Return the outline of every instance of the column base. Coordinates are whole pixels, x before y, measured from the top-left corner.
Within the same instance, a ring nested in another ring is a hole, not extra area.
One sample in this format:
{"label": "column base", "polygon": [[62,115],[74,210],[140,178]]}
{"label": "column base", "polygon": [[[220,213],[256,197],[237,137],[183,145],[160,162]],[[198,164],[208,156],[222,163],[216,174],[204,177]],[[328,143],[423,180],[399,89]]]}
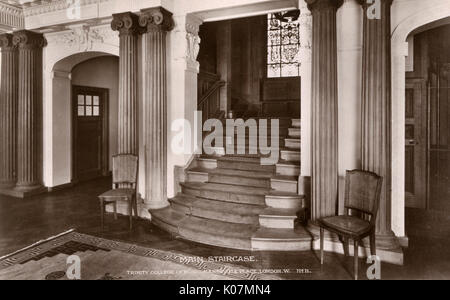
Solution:
{"label": "column base", "polygon": [[26,188],[22,187],[18,187],[12,186],[14,187],[4,188],[0,188],[0,195],[11,196],[9,197],[19,198],[23,199],[42,194],[48,192],[48,191],[45,187],[41,186],[26,187]]}
{"label": "column base", "polygon": [[14,188],[16,184],[16,181],[3,181],[1,182],[0,183],[0,189],[7,189]]}
{"label": "column base", "polygon": [[[383,262],[399,265],[404,265],[404,254],[398,238],[393,233],[391,234],[376,235],[376,246],[377,254]],[[330,252],[341,254],[344,254],[344,247],[337,234],[325,230],[324,235],[325,240],[324,243],[324,250]],[[312,221],[310,221],[307,226],[307,230],[314,236],[313,246],[314,250],[320,250],[320,227]],[[370,257],[370,243],[369,238],[364,238],[360,246],[359,253],[360,257]],[[353,255],[353,244],[350,240],[349,247],[350,256]]]}
{"label": "column base", "polygon": [[[142,219],[151,220],[151,216],[149,212],[149,206],[144,203],[143,202],[138,200],[138,217]],[[117,214],[125,216],[129,216],[129,203],[130,202],[121,200],[117,202]],[[109,213],[113,213],[113,206],[111,205],[107,205],[106,208],[106,212]],[[134,210],[133,212],[133,217],[134,215]]]}

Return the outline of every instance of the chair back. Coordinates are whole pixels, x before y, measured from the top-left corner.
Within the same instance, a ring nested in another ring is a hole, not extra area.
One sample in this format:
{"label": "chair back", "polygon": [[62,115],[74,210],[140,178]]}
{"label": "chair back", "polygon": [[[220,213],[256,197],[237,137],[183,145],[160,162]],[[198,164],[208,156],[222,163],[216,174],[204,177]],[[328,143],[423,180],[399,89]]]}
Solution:
{"label": "chair back", "polygon": [[118,186],[122,187],[127,186],[127,187],[131,186],[131,188],[136,188],[137,177],[138,171],[138,157],[134,155],[126,154],[121,154],[113,156],[113,188],[116,188]]}
{"label": "chair back", "polygon": [[383,178],[374,173],[358,170],[351,171],[347,171],[346,178],[345,201],[345,206],[348,215],[350,210],[355,210],[360,213],[370,216],[370,220],[371,224],[375,224],[378,212]]}

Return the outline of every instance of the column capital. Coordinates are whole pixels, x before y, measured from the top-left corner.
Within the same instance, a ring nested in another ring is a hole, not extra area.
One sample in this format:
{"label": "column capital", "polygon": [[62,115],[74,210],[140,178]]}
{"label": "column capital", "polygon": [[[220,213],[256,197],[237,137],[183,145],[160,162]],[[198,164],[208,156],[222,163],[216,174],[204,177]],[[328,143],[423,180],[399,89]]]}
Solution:
{"label": "column capital", "polygon": [[139,22],[141,26],[146,28],[145,32],[166,31],[171,31],[174,27],[174,23],[172,13],[161,7],[152,8],[141,10],[141,14],[139,18]]}
{"label": "column capital", "polygon": [[3,50],[14,50],[16,47],[13,42],[13,35],[11,34],[6,33],[0,35],[0,48]]}
{"label": "column capital", "polygon": [[144,27],[140,26],[139,20],[139,16],[133,13],[129,12],[124,12],[126,13],[113,14],[113,19],[111,23],[111,27],[113,31],[118,31],[120,36],[125,35],[137,35],[143,32]]}
{"label": "column capital", "polygon": [[337,9],[342,5],[344,0],[305,0],[308,5],[308,9],[312,12],[316,11],[320,11],[330,9]]}
{"label": "column capital", "polygon": [[46,39],[45,39],[43,34],[31,31],[26,30],[22,30],[13,33],[13,44],[21,49],[23,49],[42,48],[46,46]]}

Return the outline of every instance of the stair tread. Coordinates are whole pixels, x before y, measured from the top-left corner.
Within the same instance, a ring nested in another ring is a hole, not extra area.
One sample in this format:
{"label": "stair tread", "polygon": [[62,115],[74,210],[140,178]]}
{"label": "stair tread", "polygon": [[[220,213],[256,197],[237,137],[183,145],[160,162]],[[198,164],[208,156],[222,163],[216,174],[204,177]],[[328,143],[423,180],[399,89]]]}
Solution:
{"label": "stair tread", "polygon": [[270,192],[270,189],[266,188],[254,187],[244,186],[232,185],[216,183],[205,183],[189,182],[184,183],[180,183],[184,187],[200,190],[206,190],[222,192],[236,193],[250,195],[265,195]]}
{"label": "stair tread", "polygon": [[288,217],[297,218],[297,209],[293,209],[273,208],[267,208],[262,211],[260,215],[260,216],[277,217]]}
{"label": "stair tread", "polygon": [[221,211],[229,213],[234,213],[242,215],[251,215],[258,214],[265,209],[265,206],[259,205],[255,205],[240,203],[234,203],[216,200],[207,199],[207,198],[189,196],[181,193],[169,201],[174,202],[180,205],[199,208],[216,211]]}
{"label": "stair tread", "polygon": [[250,163],[260,164],[261,160],[260,157],[253,156],[249,155],[245,155],[240,156],[225,156],[218,158],[218,160],[223,161],[241,162]]}
{"label": "stair tread", "polygon": [[272,180],[279,181],[284,181],[289,182],[293,181],[297,182],[298,181],[298,177],[294,176],[280,175],[274,175],[273,177],[272,175]]}
{"label": "stair tread", "polygon": [[311,234],[307,230],[301,226],[298,226],[294,229],[282,229],[260,228],[258,229],[253,236],[252,239],[267,240],[311,240],[312,238]]}
{"label": "stair tread", "polygon": [[166,223],[176,226],[178,226],[180,222],[186,218],[186,215],[177,211],[170,207],[167,207],[167,208],[155,210],[150,210],[152,217],[162,220]]}
{"label": "stair tread", "polygon": [[299,162],[297,161],[289,161],[280,159],[277,164],[278,165],[286,165],[295,166],[300,168]]}
{"label": "stair tread", "polygon": [[263,179],[269,179],[274,176],[274,173],[269,172],[265,171],[250,171],[231,169],[225,169],[221,168],[213,169],[194,168],[194,169],[188,171],[190,172],[205,173],[216,175],[233,176],[250,178]]}
{"label": "stair tread", "polygon": [[295,193],[287,192],[272,190],[266,195],[280,197],[299,198],[303,199],[305,197],[304,195],[300,195]]}
{"label": "stair tread", "polygon": [[218,220],[206,219],[193,216],[189,216],[180,223],[180,227],[205,233],[212,233],[218,236],[224,236],[238,238],[250,238],[257,229],[257,227],[253,225],[223,222]]}

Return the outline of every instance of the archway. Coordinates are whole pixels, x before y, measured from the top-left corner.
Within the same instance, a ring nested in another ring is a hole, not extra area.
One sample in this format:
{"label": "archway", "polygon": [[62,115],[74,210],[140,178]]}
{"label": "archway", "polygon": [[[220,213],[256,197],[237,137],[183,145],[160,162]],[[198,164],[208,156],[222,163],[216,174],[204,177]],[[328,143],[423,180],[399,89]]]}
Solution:
{"label": "archway", "polygon": [[[100,52],[83,52],[70,55],[56,62],[51,71],[46,74],[48,79],[45,92],[44,129],[44,151],[45,155],[44,162],[44,176],[46,186],[51,188],[71,184],[76,176],[73,168],[74,146],[73,133],[74,129],[72,89],[72,85],[87,86],[94,88],[101,88],[111,94],[110,107],[106,124],[114,122],[113,114],[117,115],[118,59],[118,58],[110,53]],[[110,149],[109,153],[113,153],[116,142],[117,128],[113,123],[103,139]],[[108,163],[108,152],[105,152],[106,160],[101,173],[106,175]]]}
{"label": "archway", "polygon": [[[392,109],[392,207],[392,228],[398,237],[405,237],[405,141],[406,135],[405,131],[406,119],[405,115],[406,103],[406,95],[405,91],[406,83],[405,75],[406,67],[406,62],[405,57],[408,56],[408,47],[407,38],[411,33],[437,21],[446,19],[450,14],[450,6],[441,3],[437,4],[424,3],[415,7],[405,10],[407,17],[399,15],[397,19],[402,21],[397,24],[393,22],[394,27],[392,35],[392,94],[393,98]],[[401,6],[397,9],[401,12]]]}

